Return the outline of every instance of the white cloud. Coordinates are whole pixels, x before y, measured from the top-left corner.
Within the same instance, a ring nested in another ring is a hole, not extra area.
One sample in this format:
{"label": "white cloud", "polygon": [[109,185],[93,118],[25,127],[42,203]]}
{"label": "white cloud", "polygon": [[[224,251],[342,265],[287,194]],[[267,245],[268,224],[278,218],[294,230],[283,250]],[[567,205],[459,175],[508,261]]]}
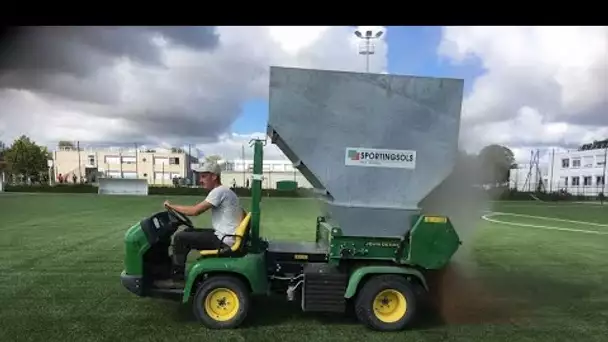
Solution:
{"label": "white cloud", "polygon": [[450,27],[444,29],[439,52],[456,63],[464,63],[470,60],[479,61],[485,70],[484,74],[473,81],[472,93],[464,100],[462,142],[467,148],[476,149],[490,143],[506,144],[514,148],[523,148],[537,146],[573,146],[599,139],[608,138],[608,27]]}
{"label": "white cloud", "polygon": [[[3,61],[8,71],[0,77],[0,140],[9,143],[20,134],[27,134],[38,142],[53,146],[60,140],[95,142],[104,145],[137,142],[141,144],[182,146],[189,143],[205,148],[205,153],[231,154],[236,147],[240,151],[242,137],[231,135],[230,127],[241,111],[242,104],[249,99],[267,97],[268,75],[270,65],[358,71],[365,71],[365,59],[358,55],[358,44],[352,27],[219,27],[214,30],[204,28],[55,28],[33,29],[17,39],[18,44]],[[386,72],[386,43],[382,40],[377,42],[376,55],[372,57],[371,72]],[[45,54],[45,59],[33,58]]]}
{"label": "white cloud", "polygon": [[[170,146],[197,145],[207,154],[240,155],[241,145],[251,137],[237,135],[229,130],[247,99],[267,97],[269,65],[365,71],[365,58],[358,54],[360,40],[354,36],[352,27],[218,27],[214,31],[208,28],[34,28],[0,60],[8,71],[0,77],[0,140],[9,143],[20,134],[27,134],[38,142],[54,146],[58,140],[96,141],[102,144],[133,143]],[[439,52],[456,63],[466,63],[470,58],[482,63],[485,73],[473,81],[472,93],[464,101],[462,139],[466,147],[475,150],[489,143],[507,144],[526,160],[529,156],[529,149],[576,145],[608,137],[608,27],[451,27],[445,29]],[[386,72],[388,47],[383,39],[376,42],[376,53],[370,62],[371,72]],[[268,146],[266,156],[281,155],[274,147]]]}
{"label": "white cloud", "polygon": [[266,145],[264,148],[264,159],[274,160],[281,159],[286,160],[286,158],[280,149],[275,145],[270,143],[270,139],[266,137],[265,132],[255,132],[248,134],[228,133],[221,136],[216,142],[204,144],[195,145],[196,148],[203,152],[206,156],[214,154],[219,154],[225,159],[229,160],[234,159],[253,159],[253,150],[250,145],[251,139],[266,139]]}

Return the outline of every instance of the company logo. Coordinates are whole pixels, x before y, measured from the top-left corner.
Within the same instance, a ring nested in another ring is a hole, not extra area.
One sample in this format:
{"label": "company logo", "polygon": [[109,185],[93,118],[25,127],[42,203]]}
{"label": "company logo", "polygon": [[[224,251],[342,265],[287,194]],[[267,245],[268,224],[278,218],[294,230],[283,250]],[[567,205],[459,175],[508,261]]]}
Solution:
{"label": "company logo", "polygon": [[371,148],[346,148],[345,165],[369,167],[379,167],[396,168],[415,169],[416,165],[416,152],[409,150],[369,149]]}

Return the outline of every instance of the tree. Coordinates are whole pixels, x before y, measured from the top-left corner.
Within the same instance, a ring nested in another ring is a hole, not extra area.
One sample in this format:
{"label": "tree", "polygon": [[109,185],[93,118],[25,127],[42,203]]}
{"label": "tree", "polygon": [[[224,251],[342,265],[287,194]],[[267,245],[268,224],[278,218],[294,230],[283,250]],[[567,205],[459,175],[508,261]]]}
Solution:
{"label": "tree", "polygon": [[484,184],[498,184],[508,182],[509,176],[509,170],[516,167],[514,155],[510,149],[504,146],[493,144],[485,147],[481,150],[478,156],[478,163],[481,170],[481,176]]}
{"label": "tree", "polygon": [[584,144],[583,145],[579,147],[579,150],[588,150],[603,149],[608,148],[608,139],[603,139],[605,140],[598,141],[594,140],[592,143]]}
{"label": "tree", "polygon": [[4,171],[6,168],[5,154],[6,146],[1,140],[0,143],[0,171]]}
{"label": "tree", "polygon": [[9,170],[12,174],[24,177],[24,179],[30,179],[35,182],[38,182],[46,173],[48,169],[48,159],[50,159],[50,154],[46,148],[38,145],[28,137],[24,135],[15,140],[11,146],[4,151],[4,157],[8,165]]}
{"label": "tree", "polygon": [[68,141],[67,141],[61,140],[63,141],[59,141],[58,146],[60,148],[68,148],[75,149],[76,147],[72,142]]}

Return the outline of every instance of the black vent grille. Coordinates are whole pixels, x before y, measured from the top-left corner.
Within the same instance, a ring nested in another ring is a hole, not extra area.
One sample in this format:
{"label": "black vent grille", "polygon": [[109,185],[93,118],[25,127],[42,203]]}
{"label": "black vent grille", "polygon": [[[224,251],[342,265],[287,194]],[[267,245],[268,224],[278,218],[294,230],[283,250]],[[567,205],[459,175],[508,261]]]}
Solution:
{"label": "black vent grille", "polygon": [[302,307],[303,311],[312,312],[344,312],[346,307],[346,301],[344,297],[348,279],[347,274],[341,272],[334,267],[323,264],[308,264],[304,271],[304,279],[302,299]]}

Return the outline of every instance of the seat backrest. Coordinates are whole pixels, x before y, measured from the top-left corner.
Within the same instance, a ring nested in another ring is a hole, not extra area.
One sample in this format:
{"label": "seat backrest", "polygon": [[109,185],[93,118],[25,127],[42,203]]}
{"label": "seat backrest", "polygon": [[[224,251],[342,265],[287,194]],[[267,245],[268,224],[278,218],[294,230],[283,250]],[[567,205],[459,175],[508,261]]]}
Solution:
{"label": "seat backrest", "polygon": [[251,213],[247,213],[245,217],[240,223],[236,230],[234,235],[236,235],[235,242],[232,246],[231,249],[234,253],[240,249],[243,242],[248,232],[250,225]]}

